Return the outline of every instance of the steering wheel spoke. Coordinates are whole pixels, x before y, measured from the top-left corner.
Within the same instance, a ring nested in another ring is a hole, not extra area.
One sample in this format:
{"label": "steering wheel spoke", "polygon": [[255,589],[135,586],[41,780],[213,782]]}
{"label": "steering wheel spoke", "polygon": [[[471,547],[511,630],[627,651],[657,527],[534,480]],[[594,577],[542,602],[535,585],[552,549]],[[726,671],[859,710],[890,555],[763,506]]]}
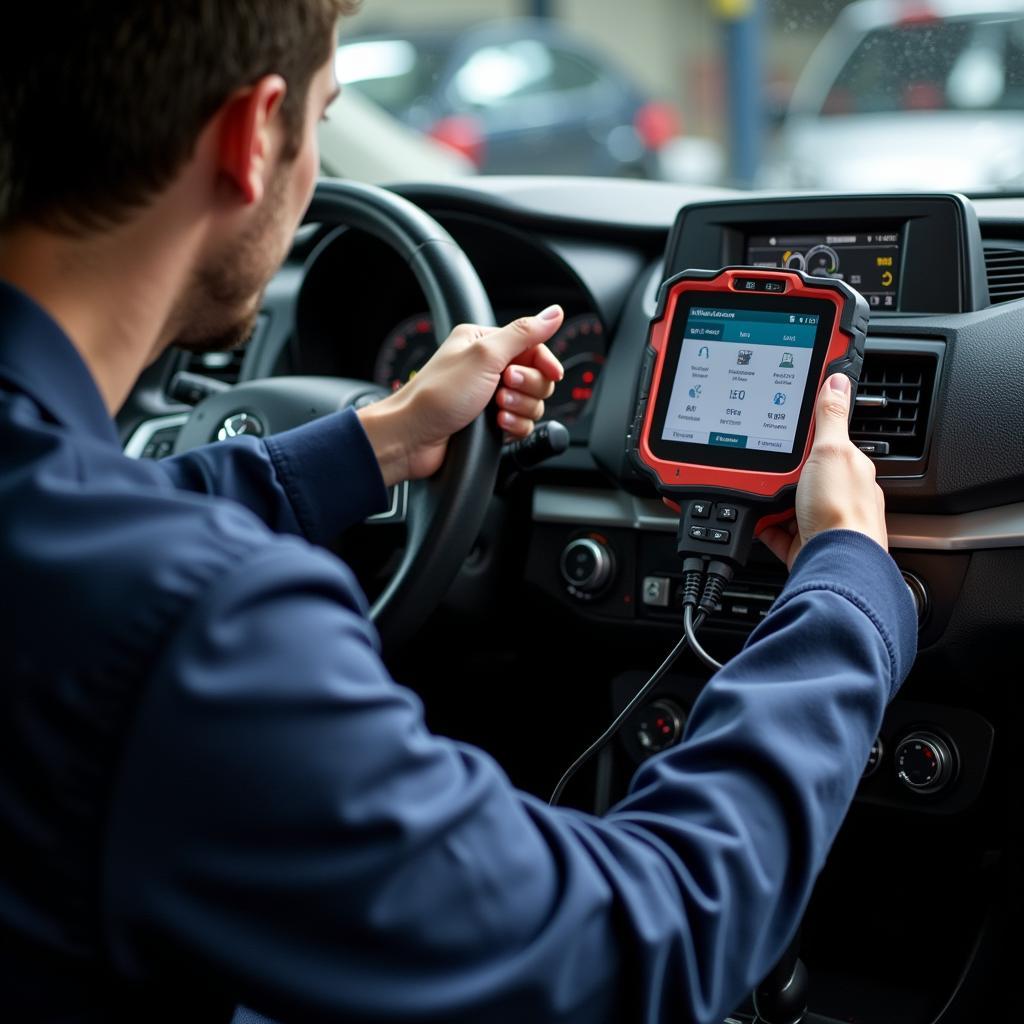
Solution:
{"label": "steering wheel spoke", "polygon": [[368,518],[364,523],[368,526],[393,525],[400,525],[406,522],[410,497],[410,485],[409,481],[404,481],[390,489],[391,503],[389,509]]}

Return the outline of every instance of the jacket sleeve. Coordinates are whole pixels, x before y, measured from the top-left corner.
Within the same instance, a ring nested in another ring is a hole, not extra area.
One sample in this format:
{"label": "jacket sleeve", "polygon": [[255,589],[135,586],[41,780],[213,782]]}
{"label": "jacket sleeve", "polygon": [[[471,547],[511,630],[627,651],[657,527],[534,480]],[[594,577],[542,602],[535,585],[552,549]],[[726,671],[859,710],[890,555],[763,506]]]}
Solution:
{"label": "jacket sleeve", "polygon": [[744,650],[711,680],[694,708],[683,743],[644,764],[626,797],[604,819],[547,805],[516,790],[486,754],[428,733],[418,698],[388,679],[354,582],[343,565],[294,541],[281,540],[221,580],[190,615],[146,690],[113,793],[104,871],[104,927],[115,968],[133,980],[155,980],[168,965],[215,980],[227,998],[284,1019],[467,1022],[720,1021],[766,973],[791,939],[856,786],[885,708],[915,657],[916,622],[908,591],[888,554],[862,535],[837,531],[817,538],[802,552],[784,593]]}
{"label": "jacket sleeve", "polygon": [[275,532],[298,535],[318,544],[329,544],[346,528],[388,507],[388,496],[375,455],[354,409],[347,409],[263,440],[243,437],[207,446],[158,462],[176,488],[228,498],[248,507]]}

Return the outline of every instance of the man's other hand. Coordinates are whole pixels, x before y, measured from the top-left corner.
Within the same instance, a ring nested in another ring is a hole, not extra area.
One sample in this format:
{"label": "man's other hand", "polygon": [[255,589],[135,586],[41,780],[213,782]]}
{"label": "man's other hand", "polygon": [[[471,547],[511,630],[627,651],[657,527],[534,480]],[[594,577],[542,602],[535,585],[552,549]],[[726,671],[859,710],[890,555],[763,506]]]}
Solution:
{"label": "man's other hand", "polygon": [[537,316],[524,317],[502,328],[461,325],[455,329],[421,371],[395,394],[359,411],[360,419],[380,464],[385,483],[390,486],[403,480],[429,477],[441,467],[450,437],[473,421],[486,407],[497,390],[498,422],[509,439],[526,438],[544,414],[544,402],[565,374],[560,363],[544,343],[554,336],[564,321],[563,309],[554,305]]}
{"label": "man's other hand", "polygon": [[803,545],[818,534],[831,529],[847,529],[861,532],[887,549],[884,495],[876,481],[874,463],[849,440],[848,424],[851,395],[850,380],[843,374],[835,374],[826,380],[817,399],[815,414],[815,437],[810,456],[799,481],[796,497],[796,519],[785,525],[768,527],[759,537],[790,569]]}

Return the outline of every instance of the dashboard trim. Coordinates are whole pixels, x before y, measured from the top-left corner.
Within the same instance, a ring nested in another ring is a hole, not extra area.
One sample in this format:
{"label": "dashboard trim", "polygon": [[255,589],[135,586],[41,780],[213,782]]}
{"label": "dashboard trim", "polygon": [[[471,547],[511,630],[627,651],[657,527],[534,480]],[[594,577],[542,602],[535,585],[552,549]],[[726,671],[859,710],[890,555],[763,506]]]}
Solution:
{"label": "dashboard trim", "polygon": [[[895,550],[968,551],[1024,547],[1024,502],[999,507],[952,515],[929,515],[890,513],[887,518],[890,547]],[[562,524],[573,527],[605,527],[669,533],[675,533],[679,517],[655,499],[641,498],[615,491],[541,485],[534,490],[532,516],[534,522]]]}

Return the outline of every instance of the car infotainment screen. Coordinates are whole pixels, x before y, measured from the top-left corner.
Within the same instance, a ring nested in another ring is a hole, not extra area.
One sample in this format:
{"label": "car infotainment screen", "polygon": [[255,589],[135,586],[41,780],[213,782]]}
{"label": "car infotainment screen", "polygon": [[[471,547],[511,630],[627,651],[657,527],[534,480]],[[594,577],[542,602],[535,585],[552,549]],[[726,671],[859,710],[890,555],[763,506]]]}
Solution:
{"label": "car infotainment screen", "polygon": [[812,276],[834,278],[844,281],[862,294],[873,311],[894,311],[898,309],[900,265],[900,233],[896,230],[861,230],[828,234],[784,234],[750,235],[747,240],[746,262],[755,267],[800,270]]}
{"label": "car infotainment screen", "polygon": [[661,437],[664,441],[790,454],[793,450],[821,315],[816,314],[694,305],[688,314]]}

